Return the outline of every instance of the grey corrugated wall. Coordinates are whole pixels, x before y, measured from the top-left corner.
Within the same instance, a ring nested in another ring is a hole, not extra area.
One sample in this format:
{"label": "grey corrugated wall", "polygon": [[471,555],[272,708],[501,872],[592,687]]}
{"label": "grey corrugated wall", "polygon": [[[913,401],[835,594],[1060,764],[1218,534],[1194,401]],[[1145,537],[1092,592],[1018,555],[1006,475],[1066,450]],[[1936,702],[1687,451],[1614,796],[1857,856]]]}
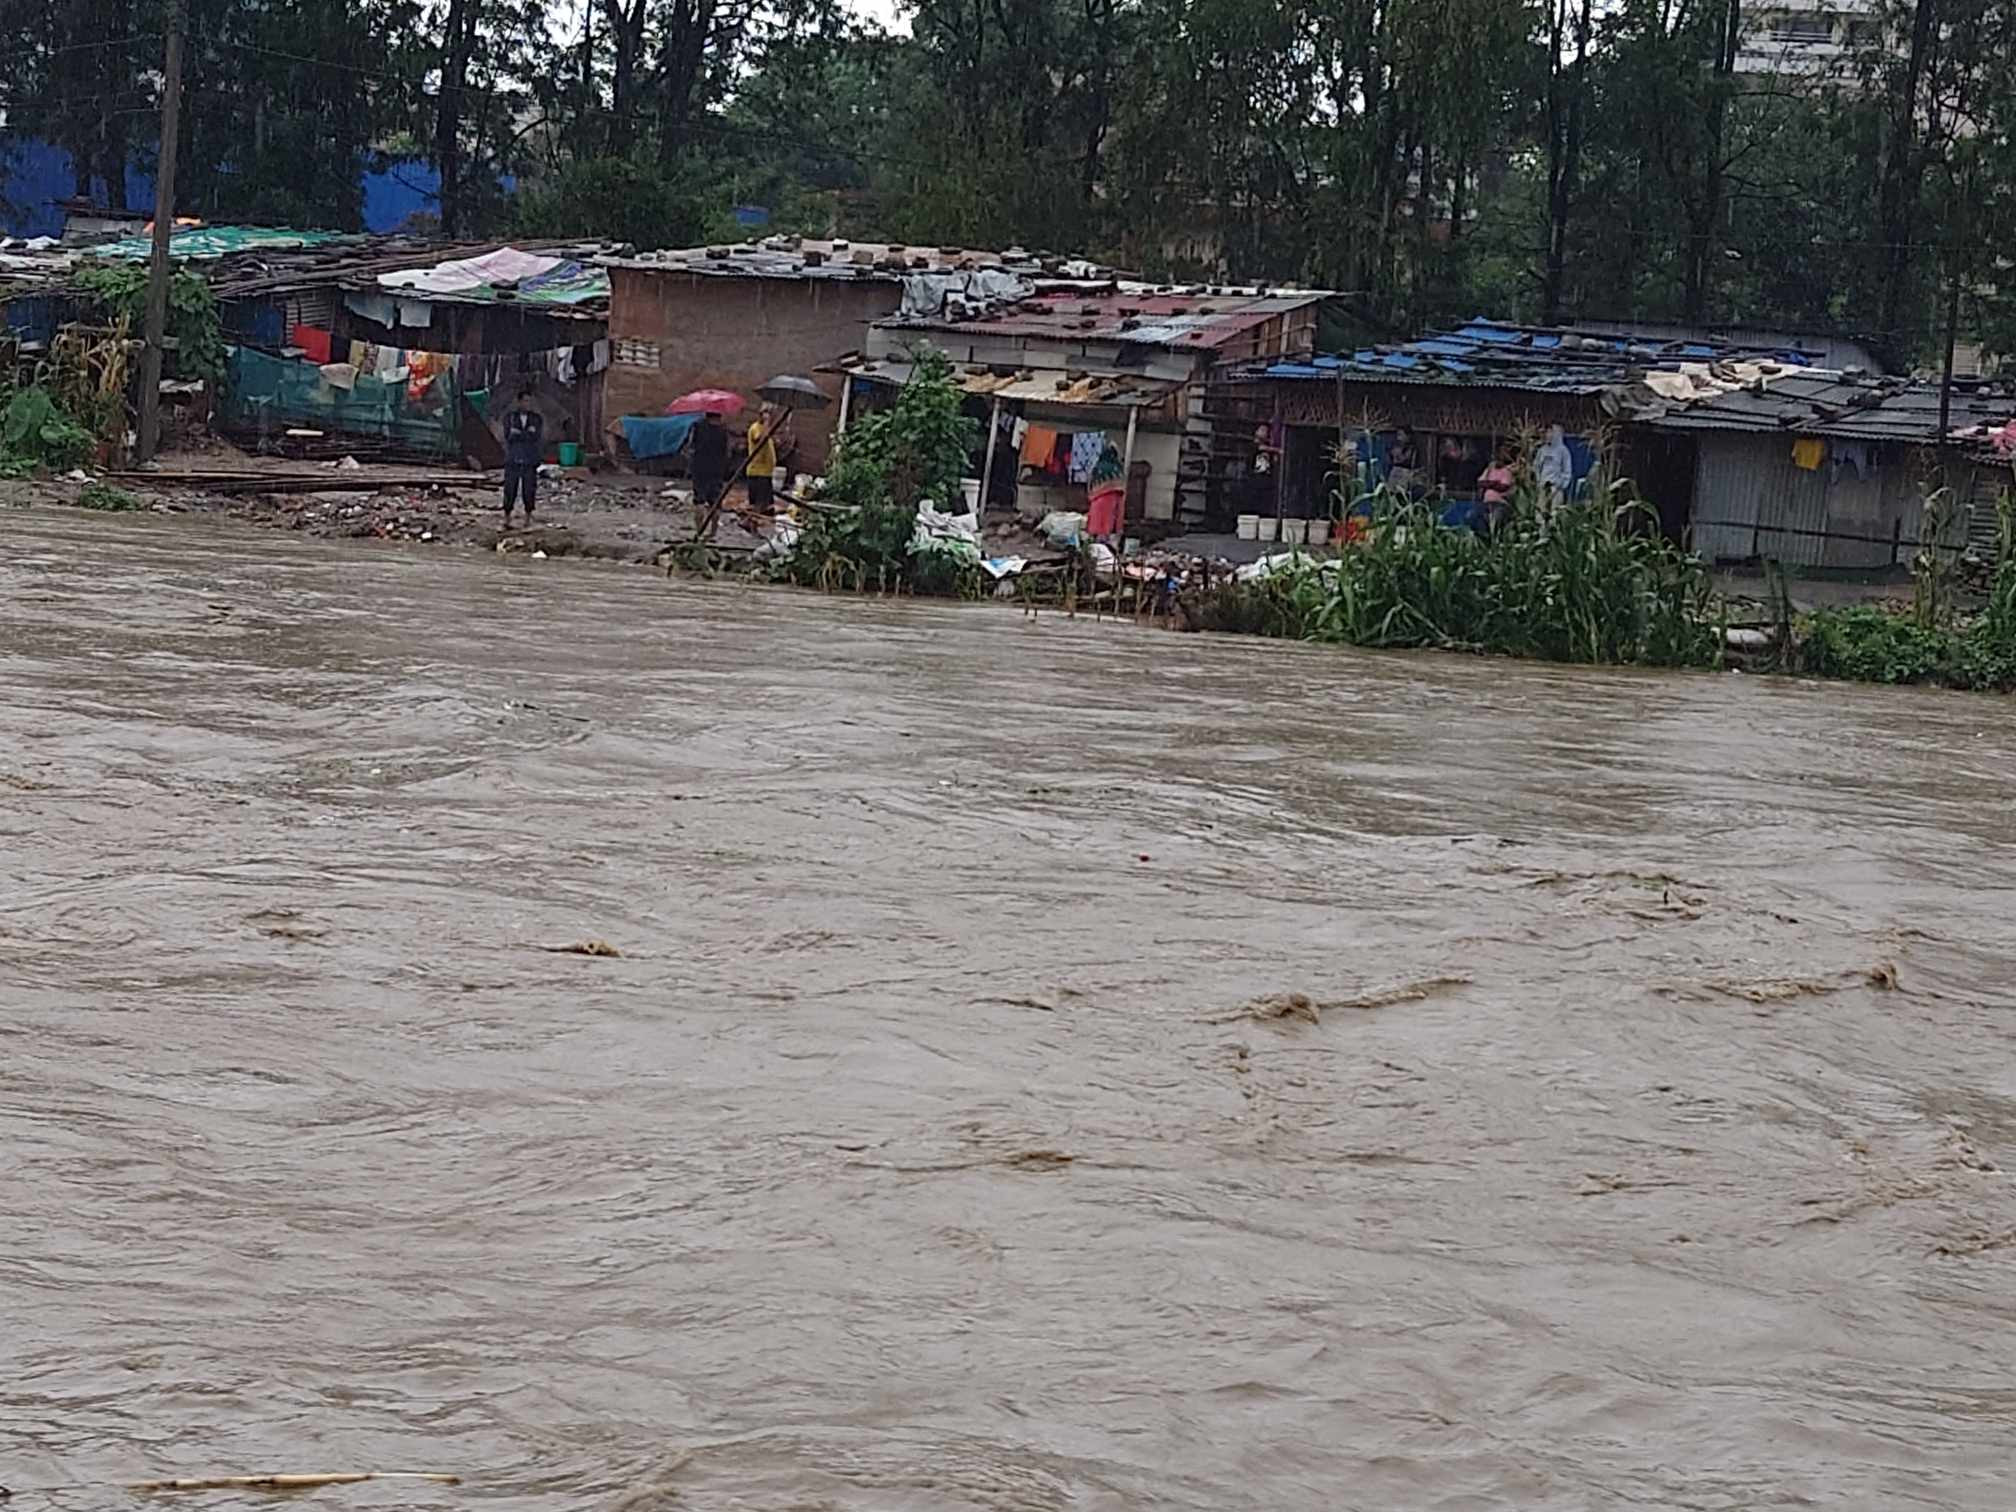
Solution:
{"label": "grey corrugated wall", "polygon": [[1891,444],[1869,447],[1877,462],[1872,476],[1860,479],[1852,469],[1835,470],[1831,454],[1818,470],[1801,470],[1792,459],[1793,433],[1765,434],[1701,433],[1694,499],[1693,545],[1708,560],[1774,557],[1788,565],[1865,568],[1889,566],[1893,561],[1892,532],[1900,532],[1905,544],[1896,559],[1907,564],[1921,525],[1923,494],[1938,481],[1927,474],[1925,451]]}

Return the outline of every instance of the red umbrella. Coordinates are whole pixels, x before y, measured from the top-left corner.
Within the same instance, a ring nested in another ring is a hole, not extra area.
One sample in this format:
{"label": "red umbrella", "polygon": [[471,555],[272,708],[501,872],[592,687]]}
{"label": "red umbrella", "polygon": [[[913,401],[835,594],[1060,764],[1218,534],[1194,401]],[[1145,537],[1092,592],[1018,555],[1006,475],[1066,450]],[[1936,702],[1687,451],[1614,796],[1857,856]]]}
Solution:
{"label": "red umbrella", "polygon": [[668,415],[709,413],[731,416],[740,412],[745,402],[741,395],[724,389],[704,388],[684,394],[666,406],[664,413]]}

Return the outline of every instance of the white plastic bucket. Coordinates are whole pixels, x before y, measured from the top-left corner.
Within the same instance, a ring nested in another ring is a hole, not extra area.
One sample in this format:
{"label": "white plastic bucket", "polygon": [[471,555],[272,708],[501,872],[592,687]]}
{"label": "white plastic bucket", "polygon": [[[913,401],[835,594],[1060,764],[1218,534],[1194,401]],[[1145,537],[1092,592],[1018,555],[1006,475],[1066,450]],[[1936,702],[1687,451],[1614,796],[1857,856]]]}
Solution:
{"label": "white plastic bucket", "polygon": [[779,492],[786,491],[790,475],[787,468],[780,466],[772,469],[772,484],[774,489]]}
{"label": "white plastic bucket", "polygon": [[1276,540],[1277,528],[1280,522],[1273,518],[1255,517],[1256,531],[1252,538],[1262,542],[1270,542]]}
{"label": "white plastic bucket", "polygon": [[1312,520],[1307,523],[1307,544],[1314,546],[1322,546],[1328,543],[1331,531],[1331,521],[1326,520]]}
{"label": "white plastic bucket", "polygon": [[1238,539],[1251,541],[1259,539],[1258,532],[1259,515],[1255,514],[1242,514],[1237,517],[1236,526],[1236,535]]}
{"label": "white plastic bucket", "polygon": [[1308,523],[1305,519],[1295,518],[1285,518],[1279,521],[1282,542],[1289,544],[1301,544],[1306,543]]}
{"label": "white plastic bucket", "polygon": [[981,482],[976,478],[962,478],[960,484],[964,500],[965,513],[976,513],[979,505]]}

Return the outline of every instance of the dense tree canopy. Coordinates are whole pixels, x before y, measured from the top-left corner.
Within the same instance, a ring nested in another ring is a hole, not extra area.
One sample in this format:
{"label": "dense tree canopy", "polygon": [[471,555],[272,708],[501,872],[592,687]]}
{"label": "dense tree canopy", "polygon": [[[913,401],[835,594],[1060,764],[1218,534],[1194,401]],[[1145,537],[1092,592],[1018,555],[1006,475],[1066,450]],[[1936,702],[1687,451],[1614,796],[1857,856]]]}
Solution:
{"label": "dense tree canopy", "polygon": [[[1371,329],[1394,331],[1479,311],[1538,319],[1592,315],[1834,327],[1875,339],[1897,358],[1937,365],[1950,332],[2016,340],[2000,299],[2016,140],[2016,0],[1873,0],[1832,75],[1748,71],[1738,58],[1757,25],[1738,0],[971,0],[904,0],[903,30],[883,31],[833,0],[190,0],[182,203],[199,214],[355,226],[361,170],[379,155],[420,156],[440,167],[444,230],[594,234],[664,244],[724,233],[732,204],[764,205],[778,228],[973,246],[1038,245],[1093,253],[1152,274],[1296,278],[1348,291]],[[69,148],[83,189],[121,198],[125,168],[151,165],[166,0],[0,0],[0,33],[26,41],[5,62],[6,131]]]}

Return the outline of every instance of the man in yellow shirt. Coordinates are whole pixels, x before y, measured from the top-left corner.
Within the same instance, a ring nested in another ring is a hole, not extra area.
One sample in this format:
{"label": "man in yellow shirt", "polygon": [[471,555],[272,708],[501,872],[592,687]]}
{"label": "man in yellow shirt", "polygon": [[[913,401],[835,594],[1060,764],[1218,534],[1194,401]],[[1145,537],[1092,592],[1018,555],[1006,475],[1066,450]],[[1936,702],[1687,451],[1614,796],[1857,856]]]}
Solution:
{"label": "man in yellow shirt", "polygon": [[778,412],[766,404],[748,430],[749,459],[746,471],[747,497],[752,510],[770,512],[774,509],[773,473],[778,465],[777,438],[780,429],[788,430],[789,416],[783,417],[784,423],[780,428]]}

